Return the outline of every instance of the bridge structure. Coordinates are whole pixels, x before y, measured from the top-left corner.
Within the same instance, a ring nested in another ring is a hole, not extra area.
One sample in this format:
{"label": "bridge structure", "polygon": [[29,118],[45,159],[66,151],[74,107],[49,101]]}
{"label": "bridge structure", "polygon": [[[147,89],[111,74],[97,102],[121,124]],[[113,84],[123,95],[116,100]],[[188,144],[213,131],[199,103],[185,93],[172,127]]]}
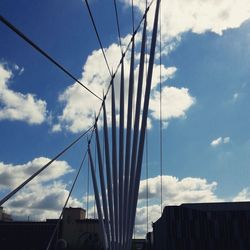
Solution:
{"label": "bridge structure", "polygon": [[[52,242],[59,227],[59,223],[62,218],[63,209],[67,206],[68,202],[85,160],[89,159],[97,212],[102,234],[102,240],[105,249],[116,250],[126,250],[131,249],[131,245],[135,220],[141,174],[147,124],[148,112],[150,95],[155,56],[156,44],[159,28],[160,0],[154,0],[150,3],[145,5],[145,12],[137,27],[135,28],[133,18],[133,33],[130,41],[125,50],[122,49],[120,37],[121,57],[120,62],[114,72],[110,69],[95,22],[94,18],[87,0],[85,0],[86,5],[110,75],[110,82],[107,91],[101,98],[76,78],[64,67],[60,64],[12,24],[2,16],[0,16],[0,21],[28,43],[40,53],[97,98],[102,100],[101,106],[91,127],[85,131],[69,145],[35,173],[4,197],[0,201],[1,206],[31,181],[35,178],[39,178],[39,174],[45,170],[56,160],[88,134],[87,149],[83,155],[83,159],[75,177],[70,191],[61,213],[57,224],[47,246],[47,250],[52,249]],[[135,79],[135,36],[141,36],[140,51],[139,70],[138,79]],[[124,71],[124,58],[129,50],[131,51],[130,64],[130,70],[128,83],[125,82]],[[153,27],[150,36],[148,36],[147,21],[148,10],[155,5]],[[107,97],[110,91],[111,98],[111,128],[109,129],[107,114]],[[148,62],[146,64],[146,55],[147,37],[150,37],[150,49]],[[95,144],[98,162],[97,163],[93,160],[91,144]],[[119,20],[115,0],[114,2],[118,32],[120,38]],[[101,150],[100,131],[104,134],[104,150]],[[128,84],[128,91],[127,100],[125,97],[125,85]],[[118,71],[120,71],[120,80],[116,76]],[[119,104],[116,97],[119,93]],[[94,171],[98,166],[98,174]],[[114,86],[116,81],[120,86]],[[118,120],[117,117],[117,109],[119,109]],[[134,92],[135,85],[137,92]],[[118,94],[116,89],[120,89]]]}

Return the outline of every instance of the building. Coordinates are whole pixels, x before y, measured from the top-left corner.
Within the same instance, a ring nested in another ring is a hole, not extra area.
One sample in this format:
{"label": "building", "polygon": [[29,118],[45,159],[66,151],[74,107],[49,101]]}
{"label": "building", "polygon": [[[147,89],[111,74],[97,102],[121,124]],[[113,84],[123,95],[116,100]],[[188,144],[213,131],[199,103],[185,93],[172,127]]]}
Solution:
{"label": "building", "polygon": [[162,216],[153,225],[153,242],[151,246],[156,250],[228,250],[245,250],[250,249],[250,202],[230,202],[226,203],[210,203],[188,204],[183,204],[179,206],[169,206],[165,207]]}
{"label": "building", "polygon": [[153,250],[153,234],[152,232],[148,232],[146,235],[146,240],[145,238],[144,243],[142,247],[142,250]]}
{"label": "building", "polygon": [[145,239],[132,239],[132,245],[131,249],[134,250],[142,250],[144,246],[145,242]]}
{"label": "building", "polygon": [[[63,219],[59,222],[59,226],[51,245],[51,249],[66,249],[70,250],[85,249],[98,250],[102,249],[101,233],[100,232],[98,219],[86,219],[85,216],[86,213],[84,209],[80,208],[65,208],[63,212]],[[0,220],[0,249],[7,250],[45,250],[49,241],[59,219],[49,219],[45,221],[15,221],[7,220],[2,209],[1,210],[1,218],[5,218],[4,220]]]}
{"label": "building", "polygon": [[[0,224],[0,249],[7,250],[34,250],[34,249],[38,250],[42,250],[46,249],[48,242],[56,224],[56,221],[49,220],[51,221],[40,222],[18,221],[11,221],[7,222],[1,221]],[[52,243],[55,245],[55,242]]]}
{"label": "building", "polygon": [[81,208],[65,208],[63,212],[62,229],[61,238],[67,242],[69,248],[76,249],[76,248],[83,249],[94,249],[92,250],[98,249],[98,250],[102,248],[102,241],[101,232],[98,219],[85,219],[86,211]]}
{"label": "building", "polygon": [[3,207],[0,207],[0,221],[12,221],[12,219],[11,215],[7,214],[4,210]]}

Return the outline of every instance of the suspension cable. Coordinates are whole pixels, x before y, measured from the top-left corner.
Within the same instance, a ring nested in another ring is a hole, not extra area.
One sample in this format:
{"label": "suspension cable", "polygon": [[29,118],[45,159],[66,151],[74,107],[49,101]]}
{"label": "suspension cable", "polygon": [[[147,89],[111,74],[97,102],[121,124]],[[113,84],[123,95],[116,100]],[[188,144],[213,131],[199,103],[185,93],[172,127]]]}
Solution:
{"label": "suspension cable", "polygon": [[[40,169],[21,184],[2,199],[0,201],[0,206],[1,206],[7,201],[15,194],[44,170],[49,166],[57,159],[62,155],[81,139],[83,137],[92,129],[90,137],[90,143],[93,136],[95,127],[99,118],[104,103],[108,94],[114,78],[120,66],[122,61],[126,54],[133,40],[141,25],[141,24],[146,17],[149,10],[154,0],[152,0],[145,12],[133,34],[130,41],[127,46],[125,51],[122,55],[122,57],[116,68],[115,73],[111,76],[111,80],[103,99],[102,99],[97,96],[96,97],[102,101],[97,117],[95,119],[94,125],[89,128],[74,141],[64,149],[57,155]],[[34,48],[42,54],[48,59],[56,65],[63,70],[65,68],[58,66],[60,65],[46,53],[35,44],[22,33],[11,24],[5,19],[1,16],[0,15],[0,20],[4,23],[10,28],[27,42]],[[77,82],[79,81],[76,78]]]}
{"label": "suspension cable", "polygon": [[0,206],[1,206],[8,200],[16,193],[27,184],[32,180],[39,174],[43,171],[49,166],[57,159],[62,155],[75,144],[91,130],[94,127],[92,126],[82,134],[75,140],[58,154],[46,164],[36,172],[32,175],[16,188],[3,198],[0,202]]}
{"label": "suspension cable", "polygon": [[149,213],[148,205],[149,207],[149,192],[148,177],[149,177],[148,174],[148,130],[146,130],[146,216],[147,220],[146,218],[147,222],[147,234],[148,232],[148,223],[149,219],[148,216],[149,218],[148,214],[149,215],[148,211]]}
{"label": "suspension cable", "polygon": [[120,27],[118,13],[116,0],[113,1],[114,5],[116,18],[116,23],[118,34],[119,39],[119,43],[121,51],[121,54],[123,54],[123,52],[121,40],[121,36]]}
{"label": "suspension cable", "polygon": [[[127,46],[125,52],[124,52],[120,61],[117,66],[115,73],[112,75],[111,80],[103,99],[99,98],[102,102],[97,116],[95,120],[94,125],[89,128],[74,141],[68,146],[64,149],[50,161],[25,181],[14,190],[7,195],[2,199],[0,201],[0,206],[2,205],[8,200],[17,192],[33,179],[45,169],[53,162],[63,154],[76,143],[86,134],[93,128],[94,128],[99,118],[104,102],[109,91],[113,80],[120,66],[122,61],[126,54],[132,41],[133,41],[134,37],[139,29],[141,24],[146,16],[147,13],[154,0],[152,0],[150,4],[146,10],[135,31],[132,36],[130,41]],[[14,31],[33,47],[37,49],[39,52],[44,55],[48,55],[36,45],[29,39],[25,36],[17,29],[5,19],[0,15],[0,21],[1,21]],[[90,142],[93,136],[94,129],[93,129],[91,133]]]}
{"label": "suspension cable", "polygon": [[160,55],[160,180],[161,178],[160,182],[161,188],[160,192],[161,198],[161,214],[163,210],[163,195],[162,184],[163,166],[163,156],[162,158],[163,153],[163,149],[162,132],[162,59],[161,54],[162,50],[162,46],[161,42],[162,38],[161,35],[162,37],[161,17],[161,5],[160,8],[160,23],[159,27],[160,39],[159,43]]}
{"label": "suspension cable", "polygon": [[[86,191],[87,195],[87,199],[86,204],[87,202],[86,207],[86,217],[87,221],[89,218],[89,214],[88,216],[89,208],[88,210],[89,206],[89,175],[90,165],[89,167],[90,163],[89,162],[90,160],[88,156],[87,165],[87,184],[86,182],[87,186],[86,189],[87,193]],[[89,230],[89,223],[87,223],[87,228],[86,226],[87,232],[88,234]],[[87,140],[88,142],[88,139]],[[88,153],[88,150],[87,151]]]}
{"label": "suspension cable", "polygon": [[[103,104],[108,94],[113,80],[116,74],[117,73],[122,61],[124,58],[131,44],[143,21],[146,17],[149,10],[151,6],[155,0],[151,0],[151,1],[147,8],[146,9],[144,14],[133,33],[131,39],[127,45],[127,46],[115,70],[113,76],[111,73],[111,79],[108,87],[103,99],[96,95],[95,93],[85,86],[75,77],[56,61],[47,53],[43,50],[24,34],[12,24],[8,21],[2,16],[0,14],[0,21],[3,23],[12,30],[18,35],[35,49],[39,52],[54,64],[74,80],[81,85],[88,91],[95,96],[100,100],[102,100],[102,104],[101,105],[97,116],[95,120],[94,125],[89,128],[86,132],[88,132],[94,127],[98,120],[103,106]],[[5,201],[1,200],[0,203],[0,207]],[[89,6],[87,0],[85,0],[87,5],[88,6]],[[93,135],[93,130],[92,133],[90,141]],[[98,36],[99,38],[99,33]]]}
{"label": "suspension cable", "polygon": [[[133,0],[131,0],[131,11],[132,25],[132,31],[134,34],[135,30],[135,25],[134,22],[135,24],[134,17],[134,4]],[[135,108],[133,104],[134,98],[132,98],[132,107],[133,107],[131,111],[132,112],[132,116],[133,118],[133,113]],[[137,38],[134,38],[134,45],[136,43],[135,39]]]}
{"label": "suspension cable", "polygon": [[[95,168],[95,175],[96,173],[97,159],[97,144],[95,139],[95,149],[94,154]],[[96,217],[96,201],[94,201],[94,220]]]}
{"label": "suspension cable", "polygon": [[52,234],[50,238],[50,240],[47,246],[46,250],[49,250],[51,246],[51,244],[53,240],[58,229],[58,228],[63,216],[63,212],[67,205],[70,197],[71,195],[77,180],[83,166],[83,164],[86,158],[87,154],[87,150],[86,150],[77,173],[74,179],[74,181],[71,187],[70,191],[63,207],[60,215],[57,221],[56,225]]}
{"label": "suspension cable", "polygon": [[[149,231],[148,223],[149,221],[149,208],[148,210],[149,204],[149,188],[148,177],[149,179],[148,170],[148,130],[146,127],[146,213],[147,229],[147,234]],[[146,74],[147,76],[148,61],[147,56],[146,55],[145,61],[146,70]],[[148,52],[147,41],[145,46],[146,54],[147,55]],[[147,10],[148,2],[148,1],[146,0],[146,8]],[[146,35],[146,42],[147,40],[147,33]],[[145,246],[147,247],[146,250],[148,247],[148,245]],[[147,18],[146,16],[146,20],[147,22]]]}
{"label": "suspension cable", "polygon": [[61,70],[67,75],[75,81],[89,92],[93,95],[100,100],[102,100],[101,98],[86,86],[80,81],[71,73],[63,66],[60,64],[46,52],[42,49],[29,38],[12,24],[2,16],[0,14],[0,21],[6,25],[7,27],[13,31],[20,37],[24,40],[36,50],[45,57],[56,66]]}
{"label": "suspension cable", "polygon": [[89,15],[91,19],[96,35],[101,49],[102,51],[102,53],[104,57],[104,59],[106,63],[110,76],[112,77],[112,73],[107,60],[106,55],[104,51],[104,49],[100,38],[99,33],[96,26],[94,18],[89,5],[88,0],[85,0],[85,1]]}
{"label": "suspension cable", "polygon": [[134,19],[134,5],[133,0],[132,0],[131,4],[132,2],[132,9],[131,7],[132,15],[132,26],[133,34],[135,30]]}
{"label": "suspension cable", "polygon": [[[132,35],[130,40],[118,64],[116,68],[116,69],[111,77],[111,79],[107,89],[104,95],[103,96],[102,102],[96,117],[95,119],[94,126],[94,128],[99,119],[103,106],[108,94],[111,87],[116,74],[117,73],[122,62],[122,61],[127,53],[131,44],[133,41],[142,23],[146,17],[149,10],[155,0],[151,0],[151,1],[144,13],[144,14],[137,26],[133,34]],[[93,135],[93,130],[90,136],[90,142],[91,142]]]}
{"label": "suspension cable", "polygon": [[89,210],[89,174],[90,170],[89,172],[90,168],[90,161],[88,156],[87,172],[87,206],[86,211],[87,209],[86,214],[87,219],[89,219],[89,212],[88,214]]}

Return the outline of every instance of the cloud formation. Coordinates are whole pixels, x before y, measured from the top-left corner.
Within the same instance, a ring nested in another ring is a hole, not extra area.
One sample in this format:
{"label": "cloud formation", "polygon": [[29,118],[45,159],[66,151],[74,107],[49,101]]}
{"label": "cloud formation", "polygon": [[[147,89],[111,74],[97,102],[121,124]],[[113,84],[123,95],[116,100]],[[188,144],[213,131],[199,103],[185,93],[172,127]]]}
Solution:
{"label": "cloud formation", "polygon": [[[94,115],[98,113],[98,111],[101,105],[101,101],[94,96],[87,92],[80,86],[76,83],[68,87],[64,92],[60,94],[59,101],[65,105],[61,115],[60,114],[58,118],[58,122],[55,126],[53,131],[59,131],[59,126],[61,130],[63,128],[74,133],[81,131],[88,128],[93,125],[94,119]],[[107,68],[105,64],[101,50],[95,50],[88,57],[86,62],[83,67],[83,71],[81,81],[85,83],[92,91],[102,98],[104,91],[106,91],[108,84],[109,86],[110,78]],[[105,50],[111,68],[115,68],[120,58],[120,49],[118,45],[112,44],[109,48]],[[126,77],[128,69],[127,60],[125,60]],[[108,102],[106,104],[108,107]]]}
{"label": "cloud formation", "polygon": [[230,141],[230,137],[223,137],[225,138],[221,137],[217,137],[219,138],[213,140],[210,144],[210,146],[215,147],[216,147],[222,144],[228,144]]}
{"label": "cloud formation", "polygon": [[[79,132],[90,127],[93,124],[95,112],[97,114],[101,105],[101,101],[82,89],[78,84],[75,83],[68,87],[59,97],[59,101],[64,104],[62,114],[58,116],[58,121],[52,129],[53,132],[57,132],[65,129],[74,133]],[[95,50],[87,59],[83,67],[83,71],[81,81],[87,84],[88,87],[100,96],[102,96],[103,91],[106,91],[110,82],[110,78],[105,64],[103,60],[103,56],[101,50]],[[169,87],[165,86],[162,91],[163,105],[163,119],[167,120],[171,118],[176,118],[185,116],[186,111],[195,103],[195,99],[190,94],[188,88],[183,88]],[[152,80],[152,90],[150,110],[152,111],[152,115],[149,119],[149,126],[152,118],[159,119],[159,95],[160,69],[161,67],[161,79],[162,83],[166,84],[166,81],[174,77],[177,70],[176,67],[167,67],[163,65],[155,64]],[[105,51],[111,68],[115,69],[121,57],[119,45],[115,44],[111,44]],[[127,101],[130,63],[130,53],[128,53],[124,59],[124,67],[125,87],[124,91],[125,99],[125,116],[126,118]],[[116,97],[116,110],[119,111],[119,95],[120,91],[119,87],[120,83],[120,71],[118,71],[115,78],[114,82]],[[135,71],[134,69],[135,86],[134,93],[137,93],[137,83],[139,68],[138,62],[139,54],[137,51],[135,54],[136,62]],[[110,104],[110,93],[107,97],[106,102],[107,115],[109,119],[111,115]]]}
{"label": "cloud formation", "polygon": [[[14,219],[23,220],[28,218],[28,217],[32,220],[42,220],[58,218],[66,200],[69,192],[65,183],[59,182],[45,183],[36,183],[29,185],[24,188],[16,195],[7,202],[5,204],[7,211],[14,216]],[[82,207],[83,205],[80,201],[75,198],[70,198],[68,206],[77,207]]]}
{"label": "cloud formation", "polygon": [[[185,32],[190,31],[200,34],[209,31],[213,32],[220,35],[226,30],[232,28],[238,28],[242,23],[250,18],[250,2],[247,0],[236,0],[238,1],[230,0],[210,0],[212,1],[196,0],[189,1],[183,0],[165,0],[161,1],[162,31],[163,38],[165,41],[169,39],[177,36]],[[145,1],[136,0],[132,1],[142,14],[145,10]],[[149,27],[152,28],[154,13],[154,8],[151,8],[148,18],[149,20]],[[127,5],[131,5],[131,0],[121,0]]]}
{"label": "cloud formation", "polygon": [[[0,161],[0,190],[5,189],[14,188],[37,171],[47,163],[51,160],[45,157],[38,157],[24,164],[16,165],[10,164],[6,164]],[[55,161],[54,163],[40,174],[39,177],[32,180],[32,183],[42,183],[51,181],[59,178],[73,171],[73,170],[66,161]]]}
{"label": "cloud formation", "polygon": [[[240,0],[236,2],[232,0],[210,1],[194,0],[190,2],[182,0],[177,0],[173,1],[167,0],[161,2],[162,6],[161,10],[162,22],[162,55],[166,55],[177,47],[181,40],[181,35],[186,32],[189,31],[199,34],[210,31],[222,36],[224,30],[232,28],[238,28],[242,23],[250,18],[250,2],[246,0]],[[98,112],[100,106],[100,102],[88,93],[84,93],[80,86],[75,83],[69,87],[60,95],[59,100],[64,104],[64,108],[56,123],[52,129],[53,133],[65,129],[74,133],[84,130],[93,124],[94,114]],[[185,88],[177,88],[173,86],[164,86],[162,95],[164,102],[163,117],[165,124],[172,118],[185,117],[187,111],[191,106],[195,104],[195,98],[191,96],[189,89]],[[85,83],[96,93],[100,96],[102,96],[103,91],[107,89],[110,77],[103,59],[102,50],[95,50],[87,59],[83,69],[82,76],[80,80]],[[115,69],[121,57],[119,46],[114,43],[104,49],[111,69]],[[159,98],[159,92],[156,88],[152,93],[151,103],[150,107],[152,116],[151,119],[159,119],[159,108],[157,103]],[[142,13],[144,13],[145,7],[145,1],[135,0],[133,5]],[[127,83],[129,73],[129,62],[130,58],[128,53],[125,59],[125,79]],[[152,29],[154,14],[154,9],[152,5],[148,18],[148,28]],[[159,81],[157,74],[154,74],[152,89],[156,86]],[[128,35],[121,39],[124,46],[128,43],[130,36]],[[163,66],[163,82],[169,68]],[[131,1],[127,0],[121,0],[126,6],[131,5]],[[159,47],[156,50],[156,61],[159,57]],[[139,53],[135,53],[136,63],[138,63]],[[135,69],[135,80],[138,73],[138,68]],[[156,71],[159,65],[155,64],[154,70]],[[120,76],[118,72],[116,79],[118,82]],[[116,87],[117,99],[119,91]],[[138,45],[140,39],[136,39]],[[107,106],[109,106],[109,100],[107,100]],[[177,68],[171,67],[173,70]]]}
{"label": "cloud formation", "polygon": [[[163,199],[165,205],[175,205],[183,203],[192,202],[219,201],[220,199],[216,196],[214,192],[217,186],[216,182],[207,183],[209,182],[205,179],[192,177],[188,177],[181,179],[176,178],[178,177],[165,175],[166,176],[162,176]],[[148,198],[155,198],[160,199],[161,183],[160,176],[148,179]],[[141,200],[145,200],[147,196],[146,197],[147,185],[146,180],[142,180],[140,184],[139,199]]]}
{"label": "cloud formation", "polygon": [[[62,181],[62,177],[74,171],[66,161],[55,161],[54,163],[37,177],[35,178],[8,201],[4,205],[9,213],[13,214],[15,219],[27,219],[28,215],[32,220],[44,220],[47,218],[58,218],[59,215],[69,193],[67,185]],[[0,163],[0,191],[4,193],[15,188],[49,161],[50,159],[44,157],[40,157],[23,164],[16,165]],[[71,197],[69,201],[69,206],[79,207],[83,206],[82,202],[75,198]]]}
{"label": "cloud formation", "polygon": [[[10,81],[13,76],[12,72],[6,68],[5,64],[0,64],[0,120],[14,120],[27,122],[29,124],[40,124],[44,122],[46,118],[47,114],[46,107],[46,101],[41,100],[36,98],[35,94],[23,94],[19,92],[16,92],[10,89],[9,86]],[[24,71],[22,69],[19,73]]]}
{"label": "cloud formation", "polygon": [[[191,96],[188,89],[186,88],[178,88],[170,86],[166,86],[162,88],[162,118],[165,122],[172,118],[185,117],[187,111],[191,106],[195,104],[196,100],[195,98]],[[159,102],[160,96],[160,91],[153,91],[150,103],[150,109],[152,113],[152,116],[156,119],[160,119],[160,106]]]}
{"label": "cloud formation", "polygon": [[234,202],[241,201],[249,201],[250,199],[250,187],[245,187],[247,188],[243,188],[233,199]]}

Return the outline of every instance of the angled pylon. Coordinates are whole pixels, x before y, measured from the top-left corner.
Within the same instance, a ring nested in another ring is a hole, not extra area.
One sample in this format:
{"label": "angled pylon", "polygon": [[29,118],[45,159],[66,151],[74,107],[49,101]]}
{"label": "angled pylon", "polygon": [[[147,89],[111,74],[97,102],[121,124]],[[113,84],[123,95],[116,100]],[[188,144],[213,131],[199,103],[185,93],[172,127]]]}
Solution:
{"label": "angled pylon", "polygon": [[[95,128],[98,158],[100,183],[102,199],[103,211],[99,208],[98,216],[104,231],[103,235],[107,241],[107,246],[113,250],[129,250],[131,247],[133,230],[135,222],[136,211],[141,173],[144,146],[149,104],[154,62],[158,24],[160,0],[156,0],[156,5],[152,35],[148,67],[146,73],[146,82],[145,91],[143,94],[143,81],[146,52],[146,44],[147,20],[145,16],[142,34],[139,68],[139,73],[137,82],[137,92],[134,91],[135,85],[134,73],[135,67],[134,63],[135,57],[135,44],[133,35],[132,41],[128,87],[127,111],[126,122],[126,130],[125,127],[125,121],[124,106],[125,102],[124,93],[125,86],[124,69],[124,59],[122,56],[121,65],[120,92],[119,119],[119,124],[117,127],[116,112],[116,105],[114,80],[115,76],[112,76],[111,85],[111,135],[109,135],[105,98],[103,102],[103,123],[104,149],[106,172],[104,170],[104,160],[102,157],[97,124]],[[105,183],[104,176],[106,175],[107,186]],[[119,135],[117,139],[117,129],[119,129]],[[96,193],[99,187],[94,187]],[[89,153],[91,159],[91,151],[89,147]],[[97,199],[101,198],[96,194]],[[142,111],[142,117],[140,122],[141,113]],[[132,103],[135,98],[135,104]]]}

